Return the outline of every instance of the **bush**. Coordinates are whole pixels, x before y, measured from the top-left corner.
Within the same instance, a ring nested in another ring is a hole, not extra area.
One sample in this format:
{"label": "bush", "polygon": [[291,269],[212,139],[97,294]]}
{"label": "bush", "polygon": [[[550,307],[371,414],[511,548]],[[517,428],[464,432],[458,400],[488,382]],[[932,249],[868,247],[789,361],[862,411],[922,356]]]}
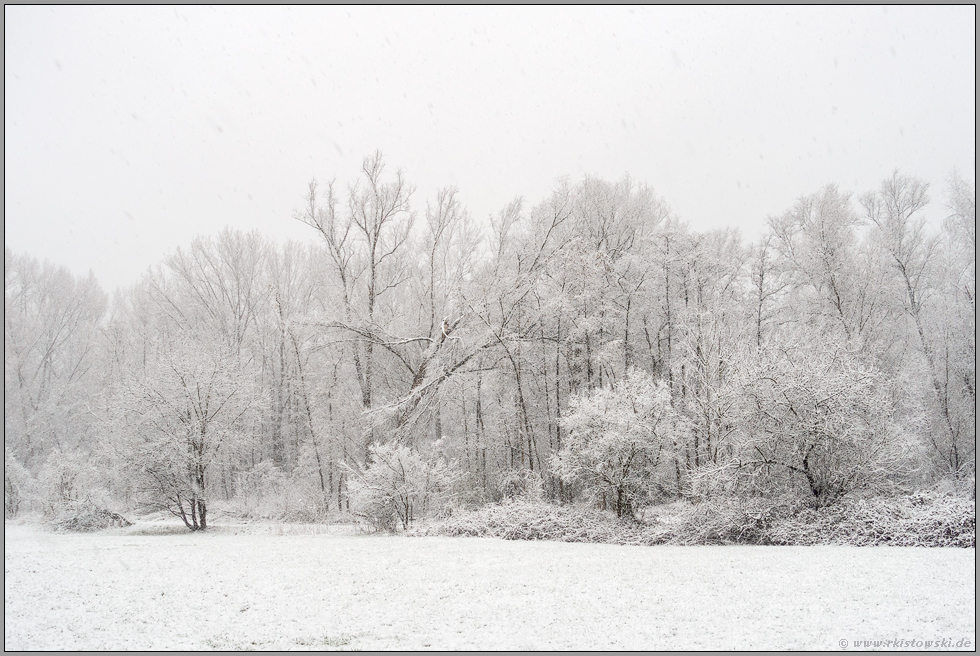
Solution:
{"label": "bush", "polygon": [[846,500],[834,506],[814,509],[811,502],[794,495],[772,498],[719,496],[697,503],[681,502],[652,509],[646,522],[622,521],[608,513],[576,506],[562,506],[523,499],[514,499],[461,514],[413,531],[413,535],[431,535],[493,537],[515,540],[543,540],[643,545],[708,545],[712,544],[902,546],[945,547],[975,547],[975,501],[936,492],[923,492],[911,496]]}
{"label": "bush", "polygon": [[935,492],[920,492],[906,497],[847,500],[831,508],[804,511],[786,519],[773,527],[770,537],[773,544],[840,544],[858,546],[874,546],[975,547],[976,522],[975,501]]}
{"label": "bush", "polygon": [[79,454],[56,449],[48,455],[38,475],[38,493],[43,513],[49,517],[58,517],[62,511],[70,508],[94,490],[97,477],[93,467]]}
{"label": "bush", "polygon": [[663,523],[660,528],[661,539],[667,543],[683,545],[734,544],[772,544],[771,532],[776,525],[805,508],[802,502],[795,497],[766,498],[762,497],[746,498],[719,496],[694,504],[682,504],[671,521]]}
{"label": "bush", "polygon": [[495,485],[501,499],[524,498],[528,500],[539,501],[543,498],[543,480],[539,473],[525,469],[502,470],[495,478]]}
{"label": "bush", "polygon": [[452,499],[459,476],[455,463],[449,463],[442,459],[431,462],[424,460],[419,454],[404,446],[374,444],[369,449],[370,463],[361,472],[349,466],[350,478],[348,482],[352,506],[357,514],[367,519],[379,530],[395,531],[399,522],[405,530],[417,519],[439,509]]}
{"label": "bush", "polygon": [[21,465],[9,447],[5,446],[4,463],[4,515],[6,519],[15,517],[27,504],[31,498],[36,495],[37,482],[26,468]]}
{"label": "bush", "polygon": [[133,524],[122,516],[89,502],[74,502],[63,506],[57,516],[53,519],[52,524],[56,530],[75,532],[91,532],[114,527],[127,527]]}
{"label": "bush", "polygon": [[413,535],[432,535],[486,537],[494,537],[511,540],[541,540],[622,544],[643,544],[643,526],[637,523],[618,520],[611,514],[589,508],[573,506],[562,506],[526,498],[519,497],[506,499],[503,503],[489,505],[474,511],[462,513],[413,531]]}

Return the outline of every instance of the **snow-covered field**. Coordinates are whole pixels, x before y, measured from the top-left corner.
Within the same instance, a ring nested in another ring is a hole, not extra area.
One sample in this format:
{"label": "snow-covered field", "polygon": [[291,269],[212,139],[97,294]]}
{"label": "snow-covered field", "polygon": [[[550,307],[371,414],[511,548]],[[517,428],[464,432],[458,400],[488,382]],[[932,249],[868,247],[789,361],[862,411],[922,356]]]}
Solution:
{"label": "snow-covered field", "polygon": [[420,538],[350,535],[309,526],[219,527],[203,535],[144,523],[128,529],[89,535],[54,534],[36,526],[5,525],[5,650],[322,649],[838,649],[843,641],[885,640],[967,640],[975,647],[975,549],[804,547],[640,547],[455,538]]}

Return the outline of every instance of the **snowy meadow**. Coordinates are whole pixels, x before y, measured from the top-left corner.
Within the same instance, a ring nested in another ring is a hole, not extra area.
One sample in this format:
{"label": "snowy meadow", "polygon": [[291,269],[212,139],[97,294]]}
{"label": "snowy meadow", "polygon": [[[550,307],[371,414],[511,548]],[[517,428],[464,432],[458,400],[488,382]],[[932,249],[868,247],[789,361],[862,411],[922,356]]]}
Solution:
{"label": "snowy meadow", "polygon": [[74,649],[78,650],[345,649],[834,649],[863,640],[943,640],[975,642],[975,551],[966,549],[814,547],[644,547],[466,538],[343,535],[340,527],[272,524],[219,526],[193,534],[174,524],[144,523],[94,534],[59,534],[35,526],[5,525],[5,650]]}

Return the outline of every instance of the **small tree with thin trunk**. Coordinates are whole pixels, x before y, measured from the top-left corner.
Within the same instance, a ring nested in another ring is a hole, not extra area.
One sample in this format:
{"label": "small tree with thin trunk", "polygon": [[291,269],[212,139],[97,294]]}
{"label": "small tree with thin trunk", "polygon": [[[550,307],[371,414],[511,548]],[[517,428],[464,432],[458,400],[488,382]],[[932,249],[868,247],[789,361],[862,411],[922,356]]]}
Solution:
{"label": "small tree with thin trunk", "polygon": [[642,370],[632,369],[626,377],[610,388],[601,388],[571,400],[571,413],[564,422],[568,432],[562,448],[552,461],[553,471],[565,482],[579,484],[598,501],[611,498],[618,517],[632,517],[636,507],[651,485],[656,468],[671,452],[677,417],[670,404],[670,391],[665,382],[656,382]]}
{"label": "small tree with thin trunk", "polygon": [[219,453],[236,449],[257,419],[263,403],[249,375],[241,369],[235,359],[213,347],[187,342],[180,348],[161,354],[158,360],[116,390],[109,403],[108,447],[120,472],[145,510],[165,510],[177,517],[192,531],[207,529],[208,470]]}

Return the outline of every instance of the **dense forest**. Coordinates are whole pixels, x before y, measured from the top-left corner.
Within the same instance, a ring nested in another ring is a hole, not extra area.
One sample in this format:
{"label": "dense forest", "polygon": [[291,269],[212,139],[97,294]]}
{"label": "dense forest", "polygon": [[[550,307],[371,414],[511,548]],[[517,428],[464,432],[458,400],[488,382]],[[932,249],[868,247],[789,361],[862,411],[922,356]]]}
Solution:
{"label": "dense forest", "polygon": [[631,518],[640,508],[713,494],[741,497],[793,494],[823,508],[854,495],[888,495],[948,480],[975,481],[975,188],[954,174],[939,191],[899,172],[857,195],[828,184],[769,220],[762,238],[747,243],[737,230],[695,231],[680,220],[650,187],[630,180],[563,180],[536,205],[516,199],[484,223],[470,216],[452,187],[421,203],[404,173],[392,171],[376,153],[347,181],[311,184],[294,218],[308,225],[316,244],[281,243],[230,229],[175,250],[136,285],[109,298],[98,281],[5,249],[5,515],[86,500],[123,510],[167,510],[194,528],[206,528],[208,508],[245,516],[315,520],[352,512],[402,524],[452,508],[475,508],[513,495],[532,494],[559,504],[585,504]]}

